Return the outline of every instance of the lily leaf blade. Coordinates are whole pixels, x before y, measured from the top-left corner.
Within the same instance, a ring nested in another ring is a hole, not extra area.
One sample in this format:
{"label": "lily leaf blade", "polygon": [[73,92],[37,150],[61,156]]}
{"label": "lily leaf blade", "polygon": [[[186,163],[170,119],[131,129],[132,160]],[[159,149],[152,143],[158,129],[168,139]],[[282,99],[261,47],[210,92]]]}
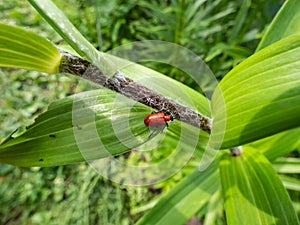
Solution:
{"label": "lily leaf blade", "polygon": [[4,24],[0,24],[0,66],[3,67],[20,68],[32,70],[49,73],[56,73],[58,72],[61,59],[61,55],[57,49],[54,45],[44,38],[34,33],[24,29],[14,26]]}
{"label": "lily leaf blade", "polygon": [[[264,49],[256,53],[230,71],[220,83],[221,92],[215,92],[212,99],[212,108],[214,116],[214,122],[213,126],[217,127],[226,123],[225,133],[221,148],[229,148],[245,144],[277,133],[300,126],[300,105],[298,104],[300,100],[300,63],[299,59],[300,49],[300,35],[294,35],[275,43]],[[224,99],[225,105],[219,104]]]}
{"label": "lily leaf blade", "polygon": [[220,173],[223,192],[225,203],[226,216],[228,224],[255,224],[259,225],[270,224],[299,224],[299,222],[290,199],[286,190],[268,160],[260,153],[253,149],[249,148],[244,150],[241,156],[234,157],[230,155],[227,155],[222,158],[220,165]]}

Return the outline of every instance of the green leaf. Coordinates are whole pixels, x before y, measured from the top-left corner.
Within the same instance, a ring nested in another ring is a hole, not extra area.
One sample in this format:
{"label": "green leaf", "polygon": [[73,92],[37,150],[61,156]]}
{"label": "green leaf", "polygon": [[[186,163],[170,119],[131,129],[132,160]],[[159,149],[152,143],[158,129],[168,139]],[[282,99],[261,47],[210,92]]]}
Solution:
{"label": "green leaf", "polygon": [[230,45],[223,43],[218,43],[212,48],[210,50],[208,54],[205,59],[206,62],[210,61],[217,56],[221,54],[226,54],[229,56],[231,56],[239,60],[244,58],[250,55],[250,51],[248,49],[238,46]]}
{"label": "green leaf", "polygon": [[[86,92],[52,103],[47,111],[38,117],[36,121],[25,132],[20,135],[12,137],[8,137],[0,146],[0,161],[4,163],[8,163],[20,166],[46,166],[66,164],[80,162],[90,159],[96,159],[106,157],[110,155],[117,155],[128,151],[140,145],[147,140],[151,132],[144,124],[144,117],[152,112],[152,109],[106,89],[101,89],[97,91]],[[130,63],[123,70],[134,78],[144,76],[149,80],[154,80],[151,82],[151,87],[160,93],[183,102],[188,98],[186,106],[193,107],[197,106],[196,110],[206,115],[210,115],[209,106],[209,102],[205,97],[193,90],[183,85],[152,70],[146,68],[140,65]],[[192,152],[195,148],[200,149],[207,145],[208,135],[191,126],[177,121],[172,121],[169,125],[166,138],[172,137],[179,146],[187,151]],[[121,65],[127,61],[112,56]],[[178,93],[171,92],[175,89],[182,92],[185,95],[178,97]],[[82,102],[83,108],[80,107]]]}
{"label": "green leaf", "polygon": [[234,22],[234,26],[233,28],[228,42],[231,44],[234,43],[235,40],[237,40],[239,34],[245,21],[247,18],[247,14],[249,7],[250,9],[251,4],[251,0],[243,0],[241,7],[236,18]]}
{"label": "green leaf", "polygon": [[300,180],[296,178],[284,175],[279,175],[280,178],[284,185],[287,189],[296,191],[300,191]]}
{"label": "green leaf", "polygon": [[[105,58],[117,65],[123,73],[131,79],[142,83],[146,87],[157,92],[162,95],[170,98],[175,99],[188,107],[196,110],[203,115],[209,117],[211,116],[210,101],[203,95],[191,88],[173,79],[153,70],[128,60],[122,58],[115,56],[116,55],[123,55],[120,53],[118,53],[118,49],[114,49],[113,54],[104,53]],[[141,55],[133,55],[128,58],[136,56],[140,57],[143,59]],[[161,60],[161,56],[157,56],[157,60]],[[203,73],[207,73],[207,69],[204,69]],[[121,47],[122,52],[123,47]],[[173,90],[177,90],[176,92]]]}
{"label": "green leaf", "polygon": [[3,67],[21,68],[49,73],[57,73],[60,64],[61,56],[59,52],[56,47],[44,38],[32,32],[25,30],[21,28],[4,24],[0,24],[0,66]]}
{"label": "green leaf", "polygon": [[[52,103],[47,111],[39,116],[31,126],[27,127],[27,130],[19,134],[14,134],[5,139],[0,146],[0,162],[12,164],[18,166],[47,166],[62,165],[107,157],[122,154],[135,148],[147,141],[152,134],[158,134],[161,132],[155,132],[144,125],[144,117],[151,113],[151,109],[143,105],[106,89],[101,89],[96,91],[84,92]],[[178,121],[172,121],[166,129],[165,127],[166,136],[160,140],[162,151],[166,148],[165,141],[168,146],[172,143],[173,158],[178,145],[178,156],[185,154],[185,157],[191,155],[195,148],[203,152],[208,140],[208,136],[205,132],[201,132],[196,128]]]}
{"label": "green leaf", "polygon": [[[0,147],[0,162],[9,163],[20,166],[43,166],[58,165],[79,162],[91,159],[96,159],[119,154],[126,152],[138,146],[147,140],[150,135],[149,130],[144,124],[143,120],[146,115],[150,114],[153,110],[140,104],[136,107],[135,102],[125,97],[112,92],[104,88],[99,94],[104,100],[97,99],[97,92],[80,93],[81,95],[68,98],[52,104],[47,112],[41,115],[36,121],[26,132],[19,136],[9,137],[4,141]],[[207,116],[210,116],[209,100],[197,92],[180,83],[152,70],[114,56],[106,54],[105,57],[116,63],[123,69],[120,69],[134,79],[147,79],[145,85],[161,94],[177,100]],[[171,135],[176,138],[185,149],[191,149],[190,145],[193,143],[193,150],[207,145],[208,135],[198,129],[182,124],[175,120],[168,129]],[[85,110],[74,108],[74,101],[78,106],[77,99],[82,100]],[[85,127],[85,132],[81,134],[81,127]],[[117,129],[116,126],[125,126]],[[197,144],[197,142],[200,134],[200,140]],[[123,124],[130,121],[126,126]],[[179,97],[177,93],[182,93]],[[95,133],[95,123],[97,129]],[[178,139],[179,135],[183,138]],[[96,112],[96,118],[93,117]]]}
{"label": "green leaf", "polygon": [[219,161],[217,158],[207,169],[201,172],[198,170],[190,174],[181,181],[166,195],[139,221],[138,221],[137,225],[143,225],[147,224],[152,225],[164,225],[168,224],[177,225],[182,225],[192,216],[198,211],[206,205],[213,195],[220,187],[219,175],[218,168]]}
{"label": "green leaf", "polygon": [[[244,61],[227,74],[224,79],[220,82],[220,88],[222,92],[215,91],[212,98],[212,109],[214,117],[213,129],[222,126],[226,123],[224,138],[222,144],[222,148],[228,148],[237,146],[251,142],[280,132],[300,126],[300,63],[299,59],[300,51],[300,35],[294,35],[269,46],[258,52]],[[218,129],[213,135],[222,137],[224,130]],[[221,103],[225,100],[225,104]]]}
{"label": "green leaf", "polygon": [[[25,132],[6,139],[0,146],[0,161],[3,163],[8,163],[19,166],[51,166],[79,162],[87,160],[106,157],[110,155],[117,155],[129,150],[141,144],[148,139],[149,131],[143,122],[145,115],[149,114],[150,110],[145,106],[134,102],[113,92],[103,89],[95,91],[86,92],[54,102],[50,105],[48,110],[37,118],[34,124],[28,127]],[[119,98],[118,102],[113,101]]]}
{"label": "green leaf", "polygon": [[213,225],[217,224],[217,219],[221,217],[224,213],[224,203],[223,198],[221,192],[221,187],[220,190],[214,193],[214,194],[211,198],[208,205],[207,212],[205,216],[205,218],[204,225]]}
{"label": "green leaf", "polygon": [[100,68],[100,69],[104,74],[112,76],[116,70],[116,66],[111,62],[106,60],[103,56],[101,52],[100,52],[89,42],[86,39],[68,19],[60,9],[50,0],[46,1],[42,0],[27,0],[39,13],[47,22],[79,55],[85,58]]}
{"label": "green leaf", "polygon": [[257,51],[273,43],[291,35],[295,34],[300,32],[300,1],[294,0],[287,0],[282,7],[273,20],[265,35],[263,37],[257,48]]}
{"label": "green leaf", "polygon": [[277,158],[293,151],[296,149],[300,142],[299,138],[300,128],[296,128],[296,129],[289,130],[263,139],[251,143],[248,145],[260,151],[271,161],[275,160]]}
{"label": "green leaf", "polygon": [[273,162],[273,166],[278,173],[284,173],[295,174],[299,174],[300,172],[300,159],[298,158],[279,158]]}
{"label": "green leaf", "polygon": [[62,11],[58,9],[54,3],[50,0],[49,1],[37,0],[27,0],[39,13],[46,21],[57,33],[61,35],[61,36],[79,55],[87,58],[90,60],[96,59],[98,55],[97,51],[83,36],[76,28],[67,18]]}
{"label": "green leaf", "polygon": [[260,153],[250,148],[246,148],[240,156],[235,157],[228,154],[223,157],[220,164],[220,173],[223,192],[225,203],[226,216],[228,224],[243,224],[248,225],[284,224],[299,224],[298,220],[287,192],[275,172],[268,160]]}

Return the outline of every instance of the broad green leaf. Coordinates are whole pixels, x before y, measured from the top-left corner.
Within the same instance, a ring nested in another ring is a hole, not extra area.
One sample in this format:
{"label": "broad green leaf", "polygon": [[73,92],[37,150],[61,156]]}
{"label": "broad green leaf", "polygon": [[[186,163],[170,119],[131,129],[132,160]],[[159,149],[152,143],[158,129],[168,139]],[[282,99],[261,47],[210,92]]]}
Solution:
{"label": "broad green leaf", "polygon": [[300,159],[298,158],[292,158],[288,157],[290,158],[279,158],[273,162],[273,166],[278,173],[298,174],[300,173]]}
{"label": "broad green leaf", "polygon": [[[96,102],[97,97],[96,92],[87,93],[83,93],[79,96],[72,97],[65,100],[61,100],[51,106],[48,111],[41,115],[31,127],[24,133],[16,138],[8,137],[0,147],[0,154],[1,162],[14,164],[20,166],[43,166],[58,165],[79,162],[86,160],[102,158],[107,156],[120,154],[130,150],[138,146],[147,140],[150,134],[143,123],[143,118],[153,110],[141,105],[135,109],[135,102],[106,89],[102,89],[100,95],[104,100]],[[209,102],[204,96],[187,87],[182,84],[144,67],[110,55],[106,54],[106,57],[117,63],[121,68],[133,78],[140,79],[147,79],[146,86],[150,85],[155,90],[160,93],[177,100],[207,116],[210,116]],[[175,126],[170,126],[169,130],[176,136],[186,137],[179,140],[181,145],[187,149],[191,149],[191,144],[197,148],[205,146],[207,142],[208,136],[204,133],[195,128],[174,121]],[[85,110],[74,108],[74,101],[78,105],[77,100],[82,100]],[[129,121],[134,121],[123,129],[116,129],[116,124],[119,126]],[[77,134],[83,130],[78,128],[85,127],[83,134]],[[200,131],[200,141],[197,143],[199,136]],[[59,105],[59,107],[53,107],[53,105]],[[96,118],[92,117],[96,112]],[[130,108],[135,112],[130,112]],[[74,118],[78,121],[74,123]],[[103,143],[98,143],[100,139]],[[96,123],[96,132],[94,132]],[[177,90],[176,94],[173,90]],[[93,133],[97,133],[96,137]],[[133,132],[132,136],[129,135]],[[133,125],[131,129],[129,127]]]}
{"label": "broad green leaf", "polygon": [[[45,113],[44,113],[22,134],[13,138],[9,137],[0,147],[0,161],[4,163],[8,163],[20,166],[44,166],[57,165],[80,162],[85,160],[102,158],[110,155],[117,155],[128,151],[138,146],[147,140],[151,131],[144,125],[143,121],[144,117],[151,113],[152,109],[106,89],[100,89],[97,94],[97,91],[83,93],[53,103]],[[142,74],[147,77],[150,76],[149,80],[153,80],[152,87],[159,92],[187,103],[188,106],[194,107],[205,115],[209,115],[209,102],[200,94],[177,82],[158,73],[139,65],[130,63],[124,70],[132,75]],[[208,135],[189,125],[183,124],[178,121],[174,121],[168,124],[167,134],[172,136],[180,146],[188,151],[192,152],[195,148],[200,149],[206,146]],[[185,95],[178,96],[181,91]],[[171,91],[177,89],[177,94]],[[81,109],[81,103],[85,107]],[[119,62],[123,61],[119,58]]]}
{"label": "broad green leaf", "polygon": [[[148,108],[140,104],[136,104],[122,96],[117,96],[116,93],[101,89],[96,91],[84,92],[80,94],[60,100],[51,104],[48,110],[37,118],[34,124],[28,127],[25,132],[5,140],[0,146],[0,161],[3,163],[8,163],[19,166],[49,166],[80,162],[86,160],[106,157],[112,155],[120,154],[141,144],[148,139],[149,131],[143,124],[143,118],[150,113]],[[118,97],[124,101],[114,102]],[[82,147],[79,150],[78,146]]]}
{"label": "broad green leaf", "polygon": [[57,73],[60,64],[61,56],[59,52],[56,47],[44,38],[34,33],[18,27],[2,24],[0,24],[0,66],[3,67],[21,68],[38,71],[49,73]]}
{"label": "broad green leaf", "polygon": [[257,48],[257,51],[273,43],[291,35],[295,34],[300,32],[300,1],[296,0],[287,0],[282,7],[273,20],[266,33],[263,37]]}
{"label": "broad green leaf", "polygon": [[[212,107],[214,119],[213,127],[218,127],[226,123],[226,127],[224,137],[222,144],[222,148],[228,148],[237,146],[251,142],[280,132],[300,126],[300,62],[299,58],[300,52],[300,35],[293,35],[262,50],[247,59],[230,71],[220,83],[220,88],[223,92],[214,92],[212,100]],[[214,134],[216,138],[223,135],[222,128]],[[225,105],[221,104],[224,97]]]}
{"label": "broad green leaf", "polygon": [[[92,160],[122,154],[135,148],[148,141],[152,134],[163,135],[150,129],[144,125],[144,117],[151,113],[151,109],[141,104],[128,99],[125,97],[105,89],[95,90],[97,91],[84,92],[52,103],[47,111],[39,116],[34,123],[30,126],[22,133],[10,136],[0,144],[0,162],[12,164],[18,166],[48,166],[61,165],[80,162],[87,160]],[[166,144],[175,146],[172,155],[174,158],[176,150],[178,156],[190,157],[195,149],[203,151],[208,141],[208,135],[191,126],[177,121],[169,122],[169,127],[162,132],[167,134],[160,142],[162,150],[167,150],[163,148],[166,139]],[[154,147],[150,145],[151,149]]]}
{"label": "broad green leaf", "polygon": [[250,148],[246,148],[240,156],[235,157],[228,154],[223,157],[220,164],[220,173],[223,192],[225,203],[226,217],[229,225],[234,224],[254,225],[279,224],[277,225],[286,224],[300,224],[293,208],[292,203],[289,198],[288,194],[269,161],[260,153]]}
{"label": "broad green leaf", "polygon": [[181,181],[154,206],[137,224],[139,225],[143,225],[147,224],[152,225],[164,225],[168,224],[177,225],[182,225],[192,216],[198,211],[205,206],[213,195],[220,187],[219,175],[218,168],[219,161],[217,158],[207,169],[201,172],[198,170],[190,174]]}
{"label": "broad green leaf", "polygon": [[249,146],[256,149],[260,151],[271,161],[275,160],[277,158],[293,151],[298,147],[299,141],[300,128],[296,128],[296,129],[289,130],[263,139],[255,142],[250,143]]}

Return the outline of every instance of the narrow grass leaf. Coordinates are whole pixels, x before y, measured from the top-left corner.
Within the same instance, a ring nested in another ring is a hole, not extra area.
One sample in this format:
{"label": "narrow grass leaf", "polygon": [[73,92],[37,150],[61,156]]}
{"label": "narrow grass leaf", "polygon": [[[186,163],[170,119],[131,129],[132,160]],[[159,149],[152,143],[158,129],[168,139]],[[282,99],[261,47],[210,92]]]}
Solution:
{"label": "narrow grass leaf", "polygon": [[241,7],[238,13],[236,18],[235,19],[233,28],[228,42],[231,44],[238,39],[238,36],[246,19],[247,19],[247,14],[249,7],[250,9],[251,4],[251,0],[243,0]]}

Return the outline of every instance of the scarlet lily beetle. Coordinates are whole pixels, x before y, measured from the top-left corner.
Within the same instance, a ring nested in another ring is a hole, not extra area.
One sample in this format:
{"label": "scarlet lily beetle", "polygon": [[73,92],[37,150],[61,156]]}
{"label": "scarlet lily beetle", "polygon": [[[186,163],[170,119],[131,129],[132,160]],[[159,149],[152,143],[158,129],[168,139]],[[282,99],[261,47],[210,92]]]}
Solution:
{"label": "scarlet lily beetle", "polygon": [[165,113],[161,112],[155,112],[145,117],[144,122],[145,125],[151,127],[156,127],[165,126],[163,125],[168,126],[167,121],[173,121],[173,117],[170,115],[166,115]]}

